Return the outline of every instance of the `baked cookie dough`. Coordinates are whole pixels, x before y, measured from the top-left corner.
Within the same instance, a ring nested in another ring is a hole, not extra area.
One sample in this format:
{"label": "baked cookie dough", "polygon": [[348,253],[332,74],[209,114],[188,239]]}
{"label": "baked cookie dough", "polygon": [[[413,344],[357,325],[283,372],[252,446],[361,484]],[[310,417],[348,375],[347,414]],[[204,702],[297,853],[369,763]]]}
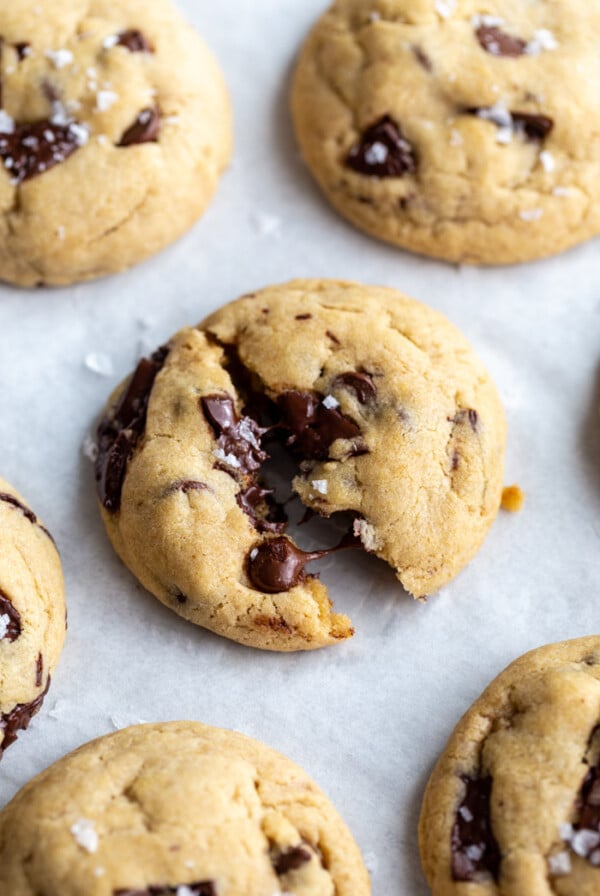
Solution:
{"label": "baked cookie dough", "polygon": [[170,0],[88,0],[55,0],[50,4],[13,0],[0,6],[0,278],[23,286],[67,284],[121,271],[163,248],[186,231],[207,207],[231,152],[231,118],[228,98],[219,68],[201,39],[184,21]]}
{"label": "baked cookie dough", "polygon": [[50,677],[58,661],[64,642],[66,622],[63,576],[59,555],[52,537],[22,498],[9,484],[0,478],[0,756],[17,738],[19,730],[27,728],[32,717],[40,708],[50,685]]}
{"label": "baked cookie dough", "polygon": [[600,889],[600,637],[590,637],[547,646],[530,652],[509,666],[486,690],[459,723],[433,773],[426,792],[420,823],[420,844],[423,867],[434,896],[482,896],[526,894],[532,896],[595,896]]}
{"label": "baked cookie dough", "polygon": [[348,828],[323,793],[297,765],[267,747],[240,734],[188,721],[132,727],[93,741],[52,766],[27,785],[0,814],[0,892],[18,896],[150,896],[272,896],[277,893],[299,896],[368,896],[371,887],[359,850]]}
{"label": "baked cookie dough", "polygon": [[559,252],[600,233],[600,108],[595,87],[600,79],[600,56],[596,42],[600,29],[599,4],[555,0],[551,3],[453,0],[337,0],[316,25],[302,51],[294,79],[292,102],[296,129],[304,157],[330,202],[351,222],[375,236],[410,250],[455,262],[490,264],[521,262]]}
{"label": "baked cookie dough", "polygon": [[183,617],[234,640],[260,648],[286,651],[318,648],[353,634],[348,618],[332,613],[325,586],[303,568],[329,551],[305,554],[285,534],[285,518],[261,475],[273,439],[287,445],[300,467],[292,485],[306,506],[325,517],[344,510],[353,516],[342,546],[360,546],[389,562],[408,591],[419,598],[433,592],[453,578],[478,550],[498,510],[501,497],[505,435],[504,411],[488,374],[462,335],[441,315],[394,290],[333,281],[300,280],[251,294],[222,308],[197,327],[182,330],[150,358],[142,360],[131,378],[113,394],[98,432],[97,484],[103,519],[117,553],[147,589]]}

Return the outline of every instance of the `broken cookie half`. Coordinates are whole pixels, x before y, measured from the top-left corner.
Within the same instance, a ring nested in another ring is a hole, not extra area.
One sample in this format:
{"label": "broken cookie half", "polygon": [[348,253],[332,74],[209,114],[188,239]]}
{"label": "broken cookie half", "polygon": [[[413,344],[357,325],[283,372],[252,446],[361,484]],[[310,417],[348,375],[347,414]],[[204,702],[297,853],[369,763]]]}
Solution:
{"label": "broken cookie half", "polygon": [[[306,567],[332,551],[358,546],[391,564],[403,586],[416,597],[425,597],[449,581],[474,556],[498,510],[501,498],[505,434],[504,413],[494,385],[465,339],[443,316],[395,291],[335,281],[303,280],[249,294],[217,311],[196,328],[184,329],[140,365],[112,397],[98,431],[97,485],[103,518],[116,551],[141,582],[166,605],[191,621],[246,645],[283,651],[320,648],[353,634],[348,618],[332,612],[326,588]],[[346,536],[332,549],[304,553],[286,533],[287,519],[269,484],[269,456],[282,445],[297,464],[293,488],[306,507],[326,518],[343,511],[349,521]]]}

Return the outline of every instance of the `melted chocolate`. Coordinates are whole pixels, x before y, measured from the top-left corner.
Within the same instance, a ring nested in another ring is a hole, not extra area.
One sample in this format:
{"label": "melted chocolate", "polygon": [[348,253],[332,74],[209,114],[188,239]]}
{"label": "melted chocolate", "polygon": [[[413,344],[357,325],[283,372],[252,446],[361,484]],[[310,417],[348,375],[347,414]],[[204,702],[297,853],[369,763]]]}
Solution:
{"label": "melted chocolate", "polygon": [[141,360],[114,410],[102,420],[98,428],[98,455],[95,466],[98,495],[104,507],[111,512],[117,512],[120,506],[121,493],[128,462],[145,428],[148,404],[155,379],[162,368],[169,350],[163,347],[156,352],[148,359]]}
{"label": "melted chocolate", "polygon": [[123,134],[118,144],[119,147],[127,147],[152,142],[157,142],[160,133],[161,125],[161,116],[157,107],[143,109],[133,123]]}
{"label": "melted chocolate", "polygon": [[401,177],[406,174],[410,174],[416,172],[416,160],[413,148],[404,135],[400,127],[390,116],[385,115],[365,130],[359,142],[350,151],[346,159],[346,166],[359,173],[380,178]]}
{"label": "melted chocolate", "polygon": [[452,876],[455,881],[474,881],[483,873],[489,873],[497,882],[501,860],[500,851],[491,826],[490,803],[492,784],[492,777],[473,779],[461,776],[466,789],[464,797],[458,808],[451,834]]}
{"label": "melted chocolate", "polygon": [[362,404],[366,404],[375,399],[377,395],[377,388],[371,376],[364,372],[355,372],[353,371],[337,376],[333,382],[333,387],[337,386],[344,387],[354,392],[358,400]]}
{"label": "melted chocolate", "polygon": [[0,133],[0,156],[6,169],[14,181],[21,183],[45,172],[64,161],[81,146],[75,129],[70,125],[58,125],[46,120],[35,123],[15,126],[14,133]]}
{"label": "melted chocolate", "polygon": [[181,884],[173,886],[157,885],[159,886],[150,886],[145,889],[121,889],[113,891],[114,896],[171,896],[171,894],[177,894],[179,887],[185,887],[187,892],[194,896],[217,896],[217,892],[215,883],[211,881],[204,881],[195,883]]}
{"label": "melted chocolate", "polygon": [[424,70],[430,73],[433,71],[433,65],[431,59],[419,45],[415,45],[411,48],[415,57]]}
{"label": "melted chocolate", "polygon": [[139,52],[146,53],[154,53],[153,48],[141,31],[137,29],[129,29],[119,33],[117,44],[123,46],[133,53]]}
{"label": "melted chocolate", "polygon": [[274,489],[267,489],[253,482],[237,494],[236,499],[239,506],[251,519],[255,528],[260,532],[280,533],[286,530],[287,520],[282,508],[273,500]]}
{"label": "melted chocolate", "polygon": [[448,418],[455,424],[460,425],[468,422],[473,432],[478,432],[479,416],[477,411],[473,409],[460,409],[453,418]]}
{"label": "melted chocolate", "polygon": [[0,728],[3,732],[4,738],[0,746],[0,759],[2,756],[3,752],[17,740],[17,731],[27,729],[32,718],[38,712],[49,689],[50,685],[50,675],[43,692],[31,702],[26,704],[19,704],[12,710],[8,713],[0,716]]}
{"label": "melted chocolate", "polygon": [[307,863],[311,861],[313,855],[311,851],[300,844],[299,846],[291,847],[275,855],[272,859],[273,868],[277,876],[282,876],[292,871],[297,870]]}
{"label": "melted chocolate", "polygon": [[304,580],[306,576],[304,569],[305,565],[313,561],[321,559],[340,550],[362,547],[361,543],[350,533],[334,548],[313,552],[304,552],[285,536],[278,537],[264,541],[250,553],[247,566],[249,578],[256,590],[266,593],[282,593],[290,590]]}
{"label": "melted chocolate", "polygon": [[278,398],[278,405],[282,415],[282,426],[291,432],[286,444],[304,459],[315,460],[327,459],[330,446],[338,439],[352,440],[360,436],[360,429],[357,424],[334,408],[327,408],[323,403],[323,397],[316,392],[290,390],[281,394]]}
{"label": "melted chocolate", "polygon": [[503,57],[518,57],[524,54],[527,46],[527,42],[517,37],[508,34],[497,26],[486,25],[482,25],[477,28],[475,33],[482,48],[487,52],[493,55]]}
{"label": "melted chocolate", "polygon": [[9,620],[6,632],[0,640],[6,640],[13,643],[20,635],[22,630],[20,614],[14,606],[12,602],[6,594],[0,588],[0,616],[7,616]]}
{"label": "melted chocolate", "polygon": [[234,468],[245,474],[253,473],[257,471],[268,457],[267,453],[262,450],[260,440],[266,432],[250,417],[244,416],[240,417],[237,413],[233,398],[225,393],[220,395],[209,395],[202,398],[200,403],[204,416],[212,428],[217,438],[217,444],[227,457],[233,457],[239,466]]}
{"label": "melted chocolate", "polygon": [[8,493],[4,493],[0,492],[0,501],[7,503],[20,510],[27,519],[33,524],[37,524],[37,518],[33,511],[24,504],[13,495]]}
{"label": "melted chocolate", "polygon": [[546,116],[539,114],[511,111],[513,122],[523,130],[528,139],[535,141],[543,141],[552,131],[554,127],[554,120]]}

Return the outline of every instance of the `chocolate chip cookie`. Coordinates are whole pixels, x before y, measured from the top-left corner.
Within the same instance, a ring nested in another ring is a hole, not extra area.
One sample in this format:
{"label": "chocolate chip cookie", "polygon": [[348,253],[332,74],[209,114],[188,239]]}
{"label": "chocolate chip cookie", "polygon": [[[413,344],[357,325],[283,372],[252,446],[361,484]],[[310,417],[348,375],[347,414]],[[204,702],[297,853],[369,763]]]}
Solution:
{"label": "chocolate chip cookie", "polygon": [[302,552],[285,532],[286,518],[269,485],[267,461],[275,443],[285,447],[298,466],[293,488],[307,507],[326,518],[345,510],[350,518],[345,538],[334,549],[360,547],[388,561],[407,590],[419,598],[433,592],[457,574],[480,547],[500,505],[506,425],[502,405],[485,369],[461,334],[441,315],[393,290],[332,281],[302,280],[252,293],[216,312],[196,328],[184,329],[139,366],[112,398],[98,430],[97,484],[103,519],[117,553],[148,590],[183,617],[237,641],[257,647],[276,650],[314,649],[351,636],[349,619],[333,613],[324,585],[304,568],[332,550]]}
{"label": "chocolate chip cookie", "polygon": [[459,723],[433,773],[426,792],[420,823],[420,842],[423,867],[434,896],[469,893],[538,896],[592,896],[600,891],[600,637],[590,637],[547,646],[530,652],[509,666],[486,690]]}
{"label": "chocolate chip cookie", "polygon": [[496,0],[483,4],[467,0],[337,0],[316,25],[302,52],[295,76],[292,101],[296,128],[303,155],[329,200],[350,221],[379,238],[410,250],[455,262],[490,264],[521,262],[559,252],[600,232],[600,132],[596,124],[600,113],[594,86],[600,77],[597,36],[600,31],[600,7],[594,3],[572,3],[567,0],[509,4]]}
{"label": "chocolate chip cookie", "polygon": [[0,756],[17,738],[19,730],[27,728],[32,717],[40,708],[50,685],[50,677],[58,661],[64,642],[66,623],[63,577],[59,555],[51,535],[17,492],[0,478]]}
{"label": "chocolate chip cookie", "polygon": [[368,896],[371,887],[359,850],[350,832],[327,798],[299,767],[267,747],[240,734],[188,721],[133,727],[89,743],[45,771],[21,791],[0,815],[0,892],[17,896],[148,896],[273,896],[276,892],[301,896]]}
{"label": "chocolate chip cookie", "polygon": [[206,208],[230,154],[231,127],[229,103],[220,71],[209,51],[168,0],[141,3],[137,0],[56,0],[51,4],[14,0],[0,5],[0,278],[23,286],[67,284],[123,270],[166,246],[187,230]]}

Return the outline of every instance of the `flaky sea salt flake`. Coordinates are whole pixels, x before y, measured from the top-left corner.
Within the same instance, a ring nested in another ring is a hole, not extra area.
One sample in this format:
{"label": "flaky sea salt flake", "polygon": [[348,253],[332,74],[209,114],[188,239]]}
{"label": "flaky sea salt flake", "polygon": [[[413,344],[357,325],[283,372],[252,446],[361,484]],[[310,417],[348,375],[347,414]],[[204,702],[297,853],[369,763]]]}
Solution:
{"label": "flaky sea salt flake", "polygon": [[9,134],[14,133],[15,128],[15,124],[14,120],[8,113],[1,109],[0,110],[0,133]]}
{"label": "flaky sea salt flake", "polygon": [[328,481],[324,479],[311,480],[311,487],[320,494],[327,495],[328,491]]}
{"label": "flaky sea salt flake", "polygon": [[543,216],[543,210],[538,208],[532,209],[525,209],[520,211],[519,214],[520,219],[528,223],[539,221]]}
{"label": "flaky sea salt flake", "polygon": [[339,407],[339,403],[335,397],[331,395],[327,395],[323,400],[322,404],[328,409],[336,409]]}
{"label": "flaky sea salt flake", "polygon": [[73,63],[74,57],[72,52],[67,49],[61,49],[54,51],[46,51],[46,57],[50,59],[56,68],[60,69]]}
{"label": "flaky sea salt flake", "polygon": [[554,855],[548,857],[548,868],[551,874],[555,876],[559,876],[569,874],[571,871],[571,861],[569,853],[565,850]]}
{"label": "flaky sea salt flake", "polygon": [[2,614],[4,615],[0,615],[0,641],[6,636],[10,622],[10,617],[6,614]]}
{"label": "flaky sea salt flake", "polygon": [[437,13],[443,18],[447,18],[451,17],[454,12],[456,8],[456,0],[435,0],[434,6]]}
{"label": "flaky sea salt flake", "polygon": [[77,843],[85,850],[90,853],[96,853],[98,846],[98,835],[95,829],[94,823],[92,820],[81,818],[71,826],[70,830]]}

